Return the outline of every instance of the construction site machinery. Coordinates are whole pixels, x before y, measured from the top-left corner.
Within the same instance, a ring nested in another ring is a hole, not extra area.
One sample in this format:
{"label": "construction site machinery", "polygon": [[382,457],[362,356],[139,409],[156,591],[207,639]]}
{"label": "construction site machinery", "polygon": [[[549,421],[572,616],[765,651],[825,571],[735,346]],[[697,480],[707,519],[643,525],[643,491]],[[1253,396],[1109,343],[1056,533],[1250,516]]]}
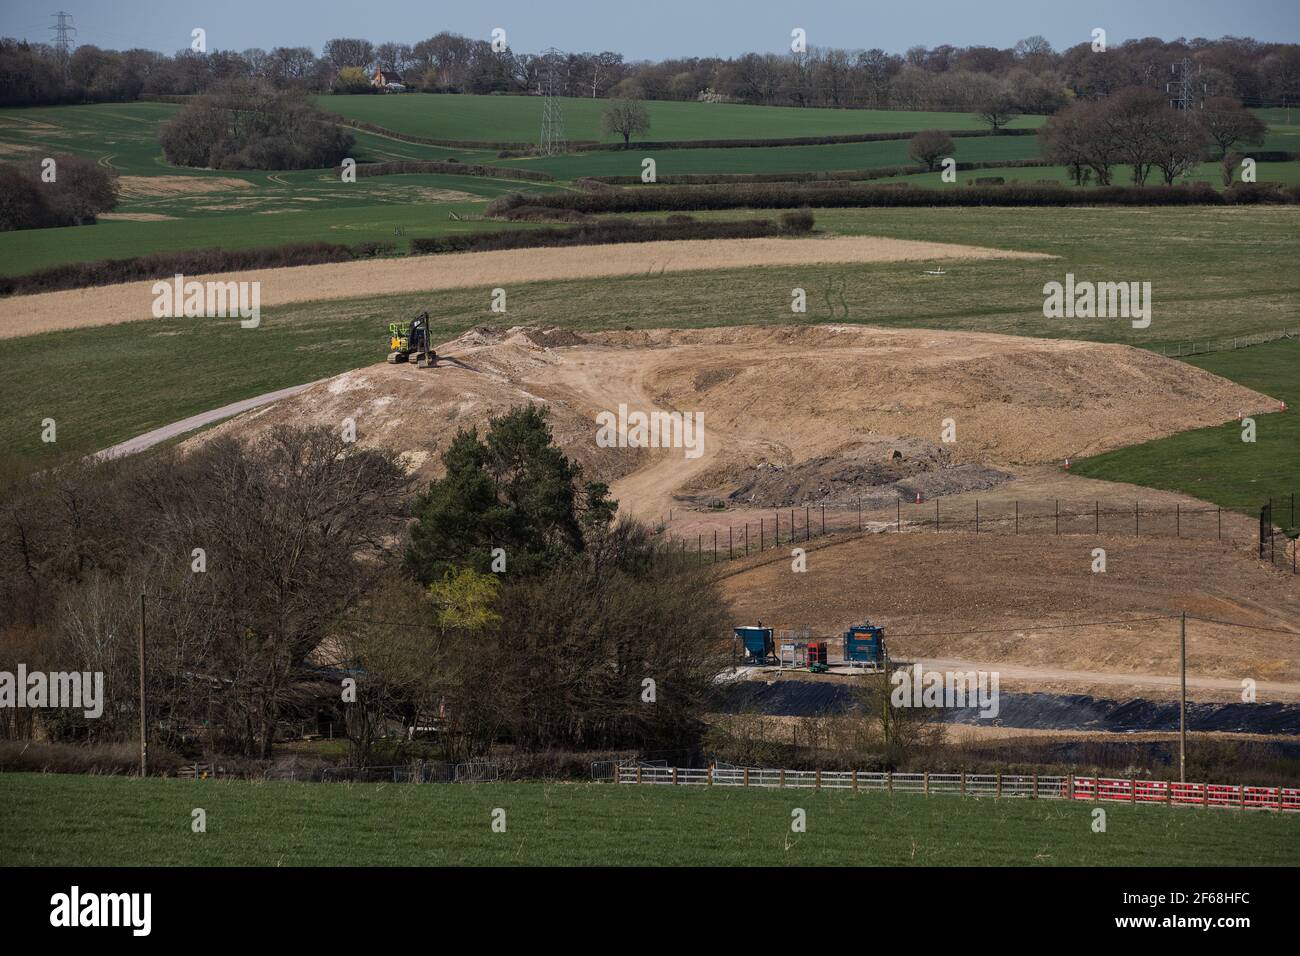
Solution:
{"label": "construction site machinery", "polygon": [[845,663],[851,666],[865,667],[871,669],[883,669],[887,659],[883,628],[873,625],[867,620],[861,624],[851,625],[843,635],[844,647],[843,658]]}
{"label": "construction site machinery", "polygon": [[773,627],[763,627],[760,620],[757,626],[742,626],[733,628],[735,635],[743,644],[746,664],[763,666],[776,663],[774,635]]}
{"label": "construction site machinery", "polygon": [[429,316],[427,312],[422,312],[409,323],[393,323],[389,325],[390,341],[390,351],[387,357],[387,362],[393,364],[414,360],[419,368],[431,368],[436,366],[438,360],[437,353],[433,350],[429,330]]}

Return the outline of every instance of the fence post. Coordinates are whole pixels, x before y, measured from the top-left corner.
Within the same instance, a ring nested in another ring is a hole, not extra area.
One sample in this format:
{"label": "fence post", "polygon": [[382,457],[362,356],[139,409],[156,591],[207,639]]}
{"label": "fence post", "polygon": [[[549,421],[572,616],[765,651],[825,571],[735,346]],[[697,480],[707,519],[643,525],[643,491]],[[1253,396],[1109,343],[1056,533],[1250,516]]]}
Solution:
{"label": "fence post", "polygon": [[638,785],[642,783],[642,767],[638,764],[636,775],[636,782]]}
{"label": "fence post", "polygon": [[1244,811],[1245,807],[1245,785],[1238,785],[1237,789],[1239,798],[1238,801],[1239,809]]}
{"label": "fence post", "polygon": [[858,778],[858,773],[856,769],[851,771],[852,788],[855,793],[859,790]]}
{"label": "fence post", "polygon": [[929,794],[929,772],[925,772],[923,776],[923,792],[926,796]]}
{"label": "fence post", "polygon": [[1209,784],[1205,782],[1202,786],[1202,805],[1203,809],[1208,808],[1209,802]]}
{"label": "fence post", "polygon": [[1068,778],[1067,791],[1067,799],[1073,800],[1075,795],[1075,779],[1073,774],[1071,773]]}
{"label": "fence post", "polygon": [[1130,800],[1131,804],[1136,804],[1136,781],[1135,777],[1130,777]]}
{"label": "fence post", "polygon": [[779,788],[784,788],[785,784],[785,770],[781,769],[779,776]]}
{"label": "fence post", "polygon": [[1032,794],[1031,799],[1037,799],[1039,791],[1038,776],[1035,772],[1032,779]]}
{"label": "fence post", "polygon": [[1280,784],[1277,789],[1277,809],[1279,812],[1283,811],[1284,806],[1283,797],[1283,788]]}
{"label": "fence post", "polygon": [[960,794],[965,797],[966,794],[967,785],[966,776],[966,772],[963,771],[961,774],[960,783]]}
{"label": "fence post", "polygon": [[672,769],[672,785],[678,785],[678,768],[674,766]]}
{"label": "fence post", "polygon": [[999,772],[996,776],[996,782],[995,799],[1001,798],[1002,793],[1002,789],[1003,775]]}
{"label": "fence post", "polygon": [[887,775],[887,791],[892,794],[893,790],[893,772],[888,770]]}
{"label": "fence post", "polygon": [[712,786],[714,782],[714,768],[712,763],[708,768],[707,782],[708,786]]}
{"label": "fence post", "polygon": [[815,789],[820,790],[821,786],[821,771],[819,767],[816,772],[815,779]]}
{"label": "fence post", "polygon": [[747,788],[750,784],[750,772],[748,767],[745,767],[743,773],[743,786]]}
{"label": "fence post", "polygon": [[614,773],[613,780],[615,784],[619,784],[621,782],[620,777],[620,767],[616,761],[614,768]]}

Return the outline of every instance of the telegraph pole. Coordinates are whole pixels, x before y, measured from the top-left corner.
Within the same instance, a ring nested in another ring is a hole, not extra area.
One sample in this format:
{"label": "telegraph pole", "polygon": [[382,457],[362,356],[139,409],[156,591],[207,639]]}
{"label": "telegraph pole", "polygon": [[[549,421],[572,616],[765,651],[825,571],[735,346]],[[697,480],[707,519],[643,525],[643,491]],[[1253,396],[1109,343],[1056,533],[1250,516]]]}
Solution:
{"label": "telegraph pole", "polygon": [[1185,611],[1181,613],[1180,624],[1180,663],[1181,679],[1180,714],[1179,769],[1180,783],[1186,783],[1185,763],[1186,751],[1186,697],[1187,693],[1186,680],[1186,615]]}
{"label": "telegraph pole", "polygon": [[141,591],[140,600],[139,665],[139,681],[138,685],[140,720],[140,773],[143,780],[147,774],[147,706],[145,677],[146,669],[146,651],[145,594]]}
{"label": "telegraph pole", "polygon": [[890,720],[889,661],[887,650],[882,636],[880,644],[880,652],[883,660],[884,676],[884,681],[882,695],[883,700],[882,717],[882,722],[885,748],[888,749],[889,743]]}

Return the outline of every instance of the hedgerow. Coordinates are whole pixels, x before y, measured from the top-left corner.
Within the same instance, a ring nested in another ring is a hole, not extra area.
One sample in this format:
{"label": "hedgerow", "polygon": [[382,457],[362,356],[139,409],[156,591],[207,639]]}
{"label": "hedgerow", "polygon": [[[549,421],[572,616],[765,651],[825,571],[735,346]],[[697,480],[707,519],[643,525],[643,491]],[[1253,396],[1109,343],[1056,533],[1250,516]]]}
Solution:
{"label": "hedgerow", "polygon": [[868,185],[831,183],[741,183],[557,194],[525,197],[517,193],[499,197],[487,206],[486,215],[499,215],[525,202],[554,209],[569,209],[592,214],[718,210],[745,208],[790,208],[948,206],[1067,206],[1100,205],[1131,206],[1227,205],[1242,203],[1300,203],[1300,187],[1277,188],[1276,184],[1245,184],[1220,193],[1206,183],[1170,186],[1117,186],[1090,188],[1019,183],[966,187],[926,188],[910,184]]}

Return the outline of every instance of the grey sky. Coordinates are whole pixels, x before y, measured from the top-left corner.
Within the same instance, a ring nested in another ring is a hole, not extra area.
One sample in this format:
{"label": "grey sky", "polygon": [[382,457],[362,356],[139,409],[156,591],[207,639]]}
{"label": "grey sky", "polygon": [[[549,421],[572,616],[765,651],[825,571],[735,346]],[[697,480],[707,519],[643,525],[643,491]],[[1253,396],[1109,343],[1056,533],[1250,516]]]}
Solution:
{"label": "grey sky", "polygon": [[337,36],[361,36],[374,41],[414,42],[444,30],[487,39],[493,27],[505,28],[511,49],[532,53],[549,46],[578,51],[615,50],[632,59],[787,50],[791,28],[803,27],[811,45],[882,49],[899,53],[914,45],[1007,46],[1028,35],[1043,34],[1058,50],[1088,40],[1093,27],[1105,27],[1111,45],[1136,37],[1187,38],[1233,35],[1278,42],[1300,42],[1300,2],[1293,0],[1092,0],[1088,3],[1062,3],[1057,0],[912,0],[642,0],[638,3],[621,0],[504,0],[460,2],[421,0],[54,0],[46,7],[7,0],[0,10],[0,35],[47,41],[54,10],[72,13],[78,41],[111,48],[145,47],[170,53],[189,45],[191,28],[204,27],[210,49],[311,45],[318,53],[326,39]]}

